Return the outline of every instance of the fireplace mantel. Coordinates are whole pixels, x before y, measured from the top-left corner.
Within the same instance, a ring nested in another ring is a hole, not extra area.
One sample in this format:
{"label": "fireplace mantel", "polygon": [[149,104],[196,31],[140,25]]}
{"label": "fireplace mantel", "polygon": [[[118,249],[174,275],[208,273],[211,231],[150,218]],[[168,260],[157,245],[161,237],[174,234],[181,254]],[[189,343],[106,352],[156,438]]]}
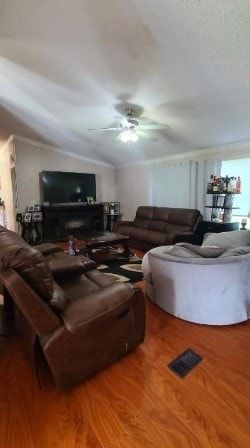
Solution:
{"label": "fireplace mantel", "polygon": [[42,230],[42,237],[43,241],[50,241],[63,240],[68,238],[68,236],[76,230],[80,230],[84,232],[99,231],[104,231],[104,219],[103,204],[97,204],[90,205],[86,204],[67,204],[61,205],[42,206],[43,217]]}

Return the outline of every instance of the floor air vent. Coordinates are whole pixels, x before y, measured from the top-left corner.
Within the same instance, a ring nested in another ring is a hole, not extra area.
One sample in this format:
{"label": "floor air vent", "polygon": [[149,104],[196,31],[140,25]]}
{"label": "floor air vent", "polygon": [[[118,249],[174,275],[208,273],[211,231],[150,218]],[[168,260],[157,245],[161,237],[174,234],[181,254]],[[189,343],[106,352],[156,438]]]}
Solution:
{"label": "floor air vent", "polygon": [[168,364],[168,367],[176,374],[180,377],[182,378],[186,376],[202,359],[202,357],[190,349],[187,349],[180,355]]}

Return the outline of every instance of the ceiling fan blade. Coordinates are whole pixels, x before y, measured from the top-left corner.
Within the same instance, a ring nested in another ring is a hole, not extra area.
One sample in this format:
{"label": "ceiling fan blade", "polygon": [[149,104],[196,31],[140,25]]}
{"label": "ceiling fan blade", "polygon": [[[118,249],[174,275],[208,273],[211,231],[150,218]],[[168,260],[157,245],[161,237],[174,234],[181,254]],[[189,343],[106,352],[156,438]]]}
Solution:
{"label": "ceiling fan blade", "polygon": [[109,131],[120,130],[120,128],[116,127],[111,127],[109,128],[89,128],[88,131]]}
{"label": "ceiling fan blade", "polygon": [[164,124],[146,124],[142,125],[140,124],[139,126],[141,130],[153,130],[164,129],[168,129],[168,126]]}

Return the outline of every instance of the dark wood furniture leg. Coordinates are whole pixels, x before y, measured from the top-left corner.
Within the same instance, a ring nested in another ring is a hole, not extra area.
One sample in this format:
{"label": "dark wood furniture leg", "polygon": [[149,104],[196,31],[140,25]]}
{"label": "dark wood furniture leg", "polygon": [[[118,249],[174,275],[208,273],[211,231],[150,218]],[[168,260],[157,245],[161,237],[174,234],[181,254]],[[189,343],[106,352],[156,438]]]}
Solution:
{"label": "dark wood furniture leg", "polygon": [[128,244],[128,240],[127,240],[122,243],[124,250],[123,255],[128,258],[129,258],[130,254],[130,252]]}
{"label": "dark wood furniture leg", "polygon": [[16,335],[17,331],[15,327],[15,323],[14,312],[13,302],[11,297],[7,290],[3,287],[3,305],[0,305],[0,336],[5,337],[10,337]]}

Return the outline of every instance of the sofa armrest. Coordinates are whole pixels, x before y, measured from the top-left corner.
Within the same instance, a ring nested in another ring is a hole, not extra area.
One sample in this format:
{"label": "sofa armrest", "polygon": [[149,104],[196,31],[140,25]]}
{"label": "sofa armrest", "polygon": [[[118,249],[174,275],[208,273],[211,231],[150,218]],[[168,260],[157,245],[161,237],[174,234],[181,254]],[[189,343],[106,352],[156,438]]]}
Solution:
{"label": "sofa armrest", "polygon": [[125,225],[134,225],[134,221],[128,221],[130,220],[126,221],[117,221],[119,222],[116,224],[120,225],[118,224]]}
{"label": "sofa armrest", "polygon": [[143,301],[144,303],[144,296],[142,290],[133,286],[133,285],[120,282],[116,282],[75,301],[70,303],[62,315],[62,317],[65,326],[68,331],[74,333],[79,333],[96,319],[100,322],[100,318],[106,320],[107,317],[115,314],[119,318],[125,317],[134,298],[135,298],[139,305]]}
{"label": "sofa armrest", "polygon": [[54,277],[65,275],[76,274],[80,274],[85,272],[96,268],[96,263],[92,260],[91,260],[84,256],[81,255],[77,256],[67,256],[54,259],[48,262],[50,268],[52,272]]}
{"label": "sofa armrest", "polygon": [[115,223],[114,230],[116,230],[121,226],[134,226],[134,221],[118,221]]}

